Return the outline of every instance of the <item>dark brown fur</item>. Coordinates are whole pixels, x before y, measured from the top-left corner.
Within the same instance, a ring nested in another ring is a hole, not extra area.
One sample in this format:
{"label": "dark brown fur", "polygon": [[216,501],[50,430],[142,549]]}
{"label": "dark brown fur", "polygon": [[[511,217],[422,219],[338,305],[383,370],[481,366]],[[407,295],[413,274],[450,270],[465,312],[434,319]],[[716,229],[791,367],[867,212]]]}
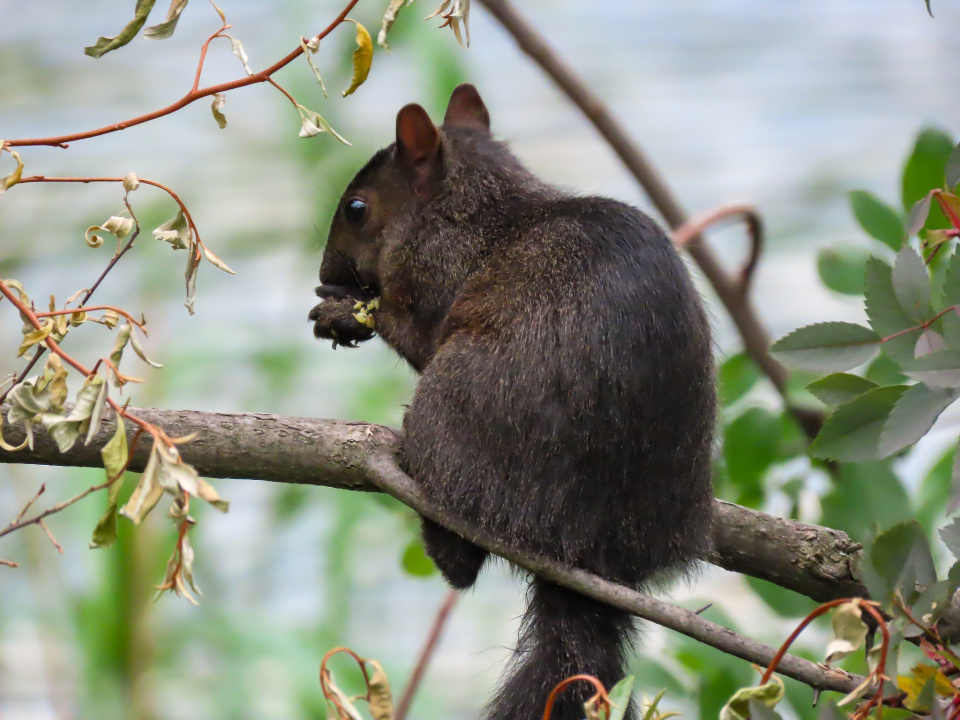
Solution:
{"label": "dark brown fur", "polygon": [[[397,119],[397,142],[376,154],[347,188],[333,224],[320,271],[322,303],[311,312],[315,335],[349,345],[373,335],[353,317],[355,301],[379,297],[375,331],[422,374],[405,420],[404,464],[427,497],[518,549],[584,569],[632,587],[642,587],[658,571],[683,568],[708,550],[711,518],[710,461],[715,413],[715,394],[709,329],[697,292],[669,240],[649,217],[629,206],[601,197],[573,197],[539,181],[490,133],[486,110],[472,85],[455,90],[442,128],[435,128],[418,105],[402,108]],[[486,713],[490,720],[533,720],[541,716],[548,691],[565,677],[582,672],[596,675],[609,687],[623,676],[633,623],[626,613],[534,578],[514,666]],[[484,550],[426,520],[422,528],[427,551],[454,588],[471,587],[488,555]],[[567,692],[552,716],[557,720],[580,719],[585,693]],[[351,220],[346,206],[358,198],[367,205],[363,220]]]}

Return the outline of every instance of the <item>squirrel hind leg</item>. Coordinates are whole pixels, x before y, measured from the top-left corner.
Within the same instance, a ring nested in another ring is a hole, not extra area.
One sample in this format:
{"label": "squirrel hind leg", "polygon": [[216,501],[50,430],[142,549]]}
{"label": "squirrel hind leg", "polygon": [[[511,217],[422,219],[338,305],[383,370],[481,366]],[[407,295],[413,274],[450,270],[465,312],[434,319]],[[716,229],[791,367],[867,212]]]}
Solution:
{"label": "squirrel hind leg", "polygon": [[422,536],[426,551],[450,585],[456,590],[465,590],[474,584],[489,554],[486,550],[433,522],[424,518],[422,522]]}

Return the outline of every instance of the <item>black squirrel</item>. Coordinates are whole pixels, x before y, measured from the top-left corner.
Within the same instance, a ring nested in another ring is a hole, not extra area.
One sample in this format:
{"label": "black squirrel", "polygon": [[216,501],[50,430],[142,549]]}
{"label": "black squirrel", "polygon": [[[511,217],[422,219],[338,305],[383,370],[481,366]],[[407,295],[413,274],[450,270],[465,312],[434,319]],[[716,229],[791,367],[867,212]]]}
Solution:
{"label": "black squirrel", "polygon": [[[310,312],[315,335],[349,347],[378,334],[422,375],[404,419],[403,466],[430,500],[526,553],[547,557],[638,589],[661,570],[681,570],[710,549],[712,509],[711,460],[716,404],[710,330],[700,299],[673,245],[652,219],[630,206],[606,198],[572,196],[540,181],[490,132],[489,113],[474,86],[464,84],[454,90],[441,127],[436,127],[420,105],[406,105],[396,116],[396,142],[375,154],[353,179],[339,202],[323,257],[317,294],[324,300]],[[490,720],[535,720],[541,717],[550,690],[564,678],[581,673],[593,674],[609,688],[624,676],[634,627],[630,614],[532,576],[516,656],[485,716]],[[489,553],[427,519],[422,520],[424,547],[452,587],[472,587]],[[593,689],[565,690],[553,711],[554,720],[578,720]]]}

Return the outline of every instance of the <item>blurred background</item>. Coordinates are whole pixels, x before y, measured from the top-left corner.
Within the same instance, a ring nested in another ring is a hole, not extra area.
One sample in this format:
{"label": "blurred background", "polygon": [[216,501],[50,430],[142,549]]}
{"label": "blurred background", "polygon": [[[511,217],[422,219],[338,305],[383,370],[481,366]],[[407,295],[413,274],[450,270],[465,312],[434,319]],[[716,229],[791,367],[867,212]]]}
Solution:
{"label": "blurred background", "polygon": [[[405,11],[391,34],[392,55],[377,49],[369,81],[345,100],[355,33],[345,26],[324,41],[316,58],[331,96],[323,99],[306,63],[297,60],[276,77],[302,104],[323,114],[354,146],[346,148],[328,136],[299,139],[300,119],[284,96],[265,84],[230,92],[224,110],[230,125],[218,130],[205,100],[146,125],[61,148],[22,148],[26,174],[119,176],[131,171],[173,187],[189,207],[205,242],[239,274],[231,277],[203,264],[194,317],[183,308],[185,254],[153,240],[148,231],[176,213],[164,193],[144,186],[131,198],[146,231],[95,296],[148,318],[147,354],[166,366],[159,372],[128,359],[124,370],[148,380],[131,391],[133,405],[352,419],[398,425],[415,376],[379,341],[337,352],[314,340],[307,320],[329,216],[344,185],[372,152],[390,141],[395,111],[406,102],[420,101],[439,121],[451,89],[465,79],[478,84],[496,130],[541,177],[579,192],[602,193],[648,208],[647,200],[598,136],[480,6],[473,8],[469,52],[423,16],[434,10],[433,0],[421,0]],[[175,536],[161,511],[134,533],[124,520],[118,544],[107,550],[86,550],[104,500],[96,496],[49,521],[65,552],[61,557],[36,527],[0,540],[0,557],[21,563],[20,569],[0,568],[0,719],[26,720],[85,718],[313,718],[325,715],[316,675],[323,652],[341,643],[381,661],[399,693],[447,589],[417,558],[414,517],[405,508],[368,494],[244,481],[217,481],[217,490],[233,504],[226,516],[195,505],[195,576],[204,594],[197,608],[170,595],[152,601]],[[808,0],[804,3],[527,0],[519,8],[614,110],[692,213],[735,199],[756,203],[767,223],[768,243],[755,286],[755,304],[774,337],[807,321],[862,318],[862,302],[824,289],[817,277],[816,252],[827,245],[867,245],[849,210],[846,193],[862,187],[899,206],[899,171],[920,127],[959,130],[955,39],[960,6],[934,0],[932,20],[920,0]],[[0,0],[0,137],[11,139],[75,132],[127,119],[169,104],[190,88],[201,44],[220,22],[209,5],[188,6],[172,39],[134,42],[95,61],[82,48],[126,24],[134,3],[115,0]],[[84,245],[83,231],[122,209],[120,187],[34,184],[15,187],[0,199],[0,277],[19,279],[38,302],[55,292],[59,301],[95,280],[113,250],[110,239],[96,251]],[[522,583],[498,565],[457,606],[410,716],[461,719],[476,717],[509,653],[522,607]],[[734,689],[756,679],[748,666],[679,636],[647,628],[635,665],[640,692],[668,691],[663,705],[688,717],[713,717]],[[802,461],[777,462],[779,455],[743,477],[718,460],[718,490],[725,498],[862,533],[869,518],[838,511],[842,504]],[[712,569],[671,595],[688,609],[716,602],[706,616],[776,645],[813,602]],[[219,0],[255,70],[273,63],[339,13],[338,2]],[[46,481],[50,504],[102,479],[102,470],[0,466],[0,526]],[[870,512],[912,512],[953,431],[935,435],[896,467],[894,502],[871,506]],[[727,404],[724,428],[778,416],[776,397],[761,382]],[[112,348],[112,336],[101,326],[85,327],[69,336],[69,352],[90,362]],[[225,40],[217,40],[209,52],[202,84],[226,81],[244,73]],[[741,350],[721,305],[712,303],[719,362]],[[741,231],[714,232],[713,244],[732,267],[743,255]],[[0,343],[11,350],[19,343],[20,321],[10,307],[0,309]],[[385,0],[362,0],[353,15],[376,35]],[[809,716],[810,689],[790,685],[789,698],[797,716]],[[23,368],[9,351],[0,360],[0,375]],[[814,634],[805,652],[820,653]],[[4,154],[0,176],[13,166]],[[355,683],[345,662],[339,674]]]}

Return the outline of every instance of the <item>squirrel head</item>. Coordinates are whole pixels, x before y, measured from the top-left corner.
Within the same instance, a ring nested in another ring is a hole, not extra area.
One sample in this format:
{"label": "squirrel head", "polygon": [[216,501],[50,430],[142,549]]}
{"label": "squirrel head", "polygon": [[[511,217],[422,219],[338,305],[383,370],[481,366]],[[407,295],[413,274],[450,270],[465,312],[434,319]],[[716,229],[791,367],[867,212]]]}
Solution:
{"label": "squirrel head", "polygon": [[455,151],[454,144],[470,143],[470,139],[491,139],[489,112],[472,84],[461,84],[452,92],[441,128],[435,126],[424,109],[418,104],[408,104],[399,111],[396,118],[396,142],[374,155],[353,179],[341,198],[332,223],[320,271],[320,279],[324,284],[358,286],[379,295],[377,264],[384,247],[391,242],[400,241],[410,233],[419,211],[437,195],[449,173]]}

